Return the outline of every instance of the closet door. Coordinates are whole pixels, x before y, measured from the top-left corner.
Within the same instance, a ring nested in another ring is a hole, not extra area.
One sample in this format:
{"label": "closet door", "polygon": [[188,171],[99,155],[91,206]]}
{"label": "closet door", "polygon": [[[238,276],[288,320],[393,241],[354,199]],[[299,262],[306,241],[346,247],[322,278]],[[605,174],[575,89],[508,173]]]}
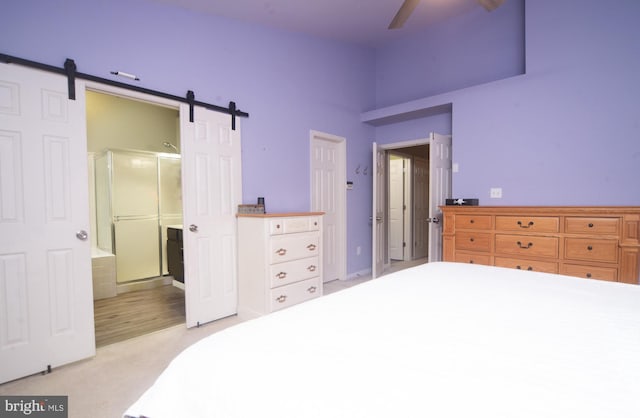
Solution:
{"label": "closet door", "polygon": [[241,163],[240,122],[236,119],[236,130],[231,130],[231,116],[198,107],[194,108],[194,122],[189,121],[189,110],[187,105],[182,105],[180,110],[183,160],[182,165],[182,177],[184,194],[183,209],[185,285],[187,326],[191,327],[235,314],[237,310],[236,212],[242,196],[241,179]]}
{"label": "closet door", "polygon": [[19,378],[94,355],[95,349],[89,230],[89,215],[84,84],[76,81],[76,100],[69,100],[66,77],[13,64],[0,64],[0,365],[0,383]]}

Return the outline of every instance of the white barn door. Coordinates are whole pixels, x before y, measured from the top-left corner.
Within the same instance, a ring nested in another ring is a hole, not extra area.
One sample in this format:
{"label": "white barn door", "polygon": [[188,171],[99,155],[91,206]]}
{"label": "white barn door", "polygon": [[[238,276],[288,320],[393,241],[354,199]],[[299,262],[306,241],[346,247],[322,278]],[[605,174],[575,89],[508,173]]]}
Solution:
{"label": "white barn door", "polygon": [[190,198],[183,200],[185,288],[187,327],[192,327],[235,314],[237,310],[237,285],[236,220],[237,206],[242,199],[240,121],[236,119],[236,130],[231,130],[231,116],[198,107],[194,107],[194,122],[189,122],[189,107],[183,103],[180,109],[181,141],[183,155],[182,164],[182,181],[183,193]]}
{"label": "white barn door", "polygon": [[90,244],[87,234],[89,230],[89,212],[84,83],[76,81],[76,100],[69,100],[66,77],[13,64],[0,64],[0,365],[0,383],[8,381],[95,355],[95,347]]}

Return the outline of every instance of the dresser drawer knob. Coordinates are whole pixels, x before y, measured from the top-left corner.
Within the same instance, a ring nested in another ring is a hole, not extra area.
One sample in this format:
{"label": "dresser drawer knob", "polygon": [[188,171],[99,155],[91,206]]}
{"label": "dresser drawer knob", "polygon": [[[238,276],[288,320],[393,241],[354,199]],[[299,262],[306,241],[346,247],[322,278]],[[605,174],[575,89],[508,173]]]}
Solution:
{"label": "dresser drawer knob", "polygon": [[589,228],[593,228],[594,226],[594,224],[593,223],[589,223],[588,226]]}
{"label": "dresser drawer knob", "polygon": [[282,279],[286,278],[287,274],[286,272],[278,272],[280,273],[276,274],[276,278],[278,279]]}
{"label": "dresser drawer knob", "polygon": [[591,273],[587,273],[586,276],[586,278],[591,278],[592,276],[592,274]]}
{"label": "dresser drawer knob", "polygon": [[535,222],[531,221],[526,224],[528,225],[524,225],[522,221],[517,221],[518,226],[521,228],[529,228],[533,226]]}
{"label": "dresser drawer knob", "polygon": [[471,237],[470,240],[470,242],[474,242],[475,241],[473,237]]}
{"label": "dresser drawer knob", "polygon": [[313,286],[312,286],[307,289],[307,291],[310,293],[315,293],[317,291],[317,287]]}
{"label": "dresser drawer knob", "polygon": [[280,295],[279,297],[275,299],[278,303],[284,303],[286,301],[287,297],[286,295]]}
{"label": "dresser drawer knob", "polygon": [[588,251],[592,251],[593,249],[594,248],[590,245],[588,246],[587,247]]}
{"label": "dresser drawer knob", "polygon": [[519,248],[524,249],[528,249],[532,247],[533,245],[533,243],[529,242],[526,246],[521,243],[523,242],[517,241],[517,244]]}
{"label": "dresser drawer knob", "polygon": [[309,244],[306,248],[311,251],[314,251],[316,249],[316,245],[314,244]]}
{"label": "dresser drawer knob", "polygon": [[309,272],[313,272],[315,271],[317,267],[314,265],[309,265],[307,268],[307,270],[311,271]]}
{"label": "dresser drawer knob", "polygon": [[476,223],[475,222],[474,219],[471,219],[470,222],[472,224]]}
{"label": "dresser drawer knob", "polygon": [[286,254],[287,250],[283,248],[281,248],[276,251],[277,256],[278,255],[283,256]]}

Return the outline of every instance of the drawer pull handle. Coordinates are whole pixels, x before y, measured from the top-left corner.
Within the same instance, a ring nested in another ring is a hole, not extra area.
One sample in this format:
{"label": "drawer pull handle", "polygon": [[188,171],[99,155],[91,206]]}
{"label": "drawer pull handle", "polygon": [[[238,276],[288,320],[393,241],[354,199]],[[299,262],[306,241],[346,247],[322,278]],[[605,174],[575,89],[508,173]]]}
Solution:
{"label": "drawer pull handle", "polygon": [[278,255],[283,256],[286,254],[287,250],[282,248],[281,248],[276,251],[277,256]]}
{"label": "drawer pull handle", "polygon": [[474,242],[474,238],[472,236],[470,239],[470,242]]}
{"label": "drawer pull handle", "polygon": [[592,276],[592,274],[591,273],[587,273],[586,276],[586,278],[591,278]]}
{"label": "drawer pull handle", "polygon": [[593,228],[594,226],[594,224],[593,223],[589,223],[588,226],[589,228]]}
{"label": "drawer pull handle", "polygon": [[519,248],[524,249],[528,249],[532,247],[533,245],[533,243],[529,242],[526,246],[521,243],[523,242],[517,241],[517,244]]}
{"label": "drawer pull handle", "polygon": [[275,299],[278,303],[284,303],[286,301],[287,297],[286,295],[280,295],[279,297]]}
{"label": "drawer pull handle", "polygon": [[314,265],[309,265],[307,268],[307,270],[311,271],[309,272],[313,272],[315,271],[317,267]]}
{"label": "drawer pull handle", "polygon": [[314,251],[316,249],[316,245],[314,244],[309,244],[306,248],[311,251]]}
{"label": "drawer pull handle", "polygon": [[278,279],[282,279],[286,278],[287,274],[286,272],[278,272],[280,273],[276,274],[276,278]]}
{"label": "drawer pull handle", "polygon": [[313,286],[310,287],[306,290],[310,293],[315,293],[317,289],[317,287]]}
{"label": "drawer pull handle", "polygon": [[475,222],[474,219],[471,219],[470,222],[472,224],[476,223]]}
{"label": "drawer pull handle", "polygon": [[588,251],[592,251],[593,249],[594,248],[590,245],[588,246],[587,247]]}
{"label": "drawer pull handle", "polygon": [[525,225],[523,224],[522,221],[518,221],[517,223],[520,228],[529,228],[533,226],[535,222],[531,221],[527,223],[529,224]]}
{"label": "drawer pull handle", "polygon": [[[530,265],[527,269],[527,271],[533,271],[533,269]],[[523,268],[519,265],[517,265],[516,268],[517,269],[521,270]]]}

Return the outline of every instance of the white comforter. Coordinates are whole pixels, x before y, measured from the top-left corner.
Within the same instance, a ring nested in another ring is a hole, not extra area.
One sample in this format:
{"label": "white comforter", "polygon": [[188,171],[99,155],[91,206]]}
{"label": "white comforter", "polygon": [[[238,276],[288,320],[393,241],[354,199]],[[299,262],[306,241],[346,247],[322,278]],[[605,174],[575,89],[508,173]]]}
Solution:
{"label": "white comforter", "polygon": [[449,417],[463,418],[588,417],[615,418],[640,417],[640,290],[638,286],[489,267],[447,263],[431,263],[391,275],[229,328],[198,342],[176,357],[155,383],[125,414],[152,418],[205,417],[248,418],[255,417],[304,418]]}

